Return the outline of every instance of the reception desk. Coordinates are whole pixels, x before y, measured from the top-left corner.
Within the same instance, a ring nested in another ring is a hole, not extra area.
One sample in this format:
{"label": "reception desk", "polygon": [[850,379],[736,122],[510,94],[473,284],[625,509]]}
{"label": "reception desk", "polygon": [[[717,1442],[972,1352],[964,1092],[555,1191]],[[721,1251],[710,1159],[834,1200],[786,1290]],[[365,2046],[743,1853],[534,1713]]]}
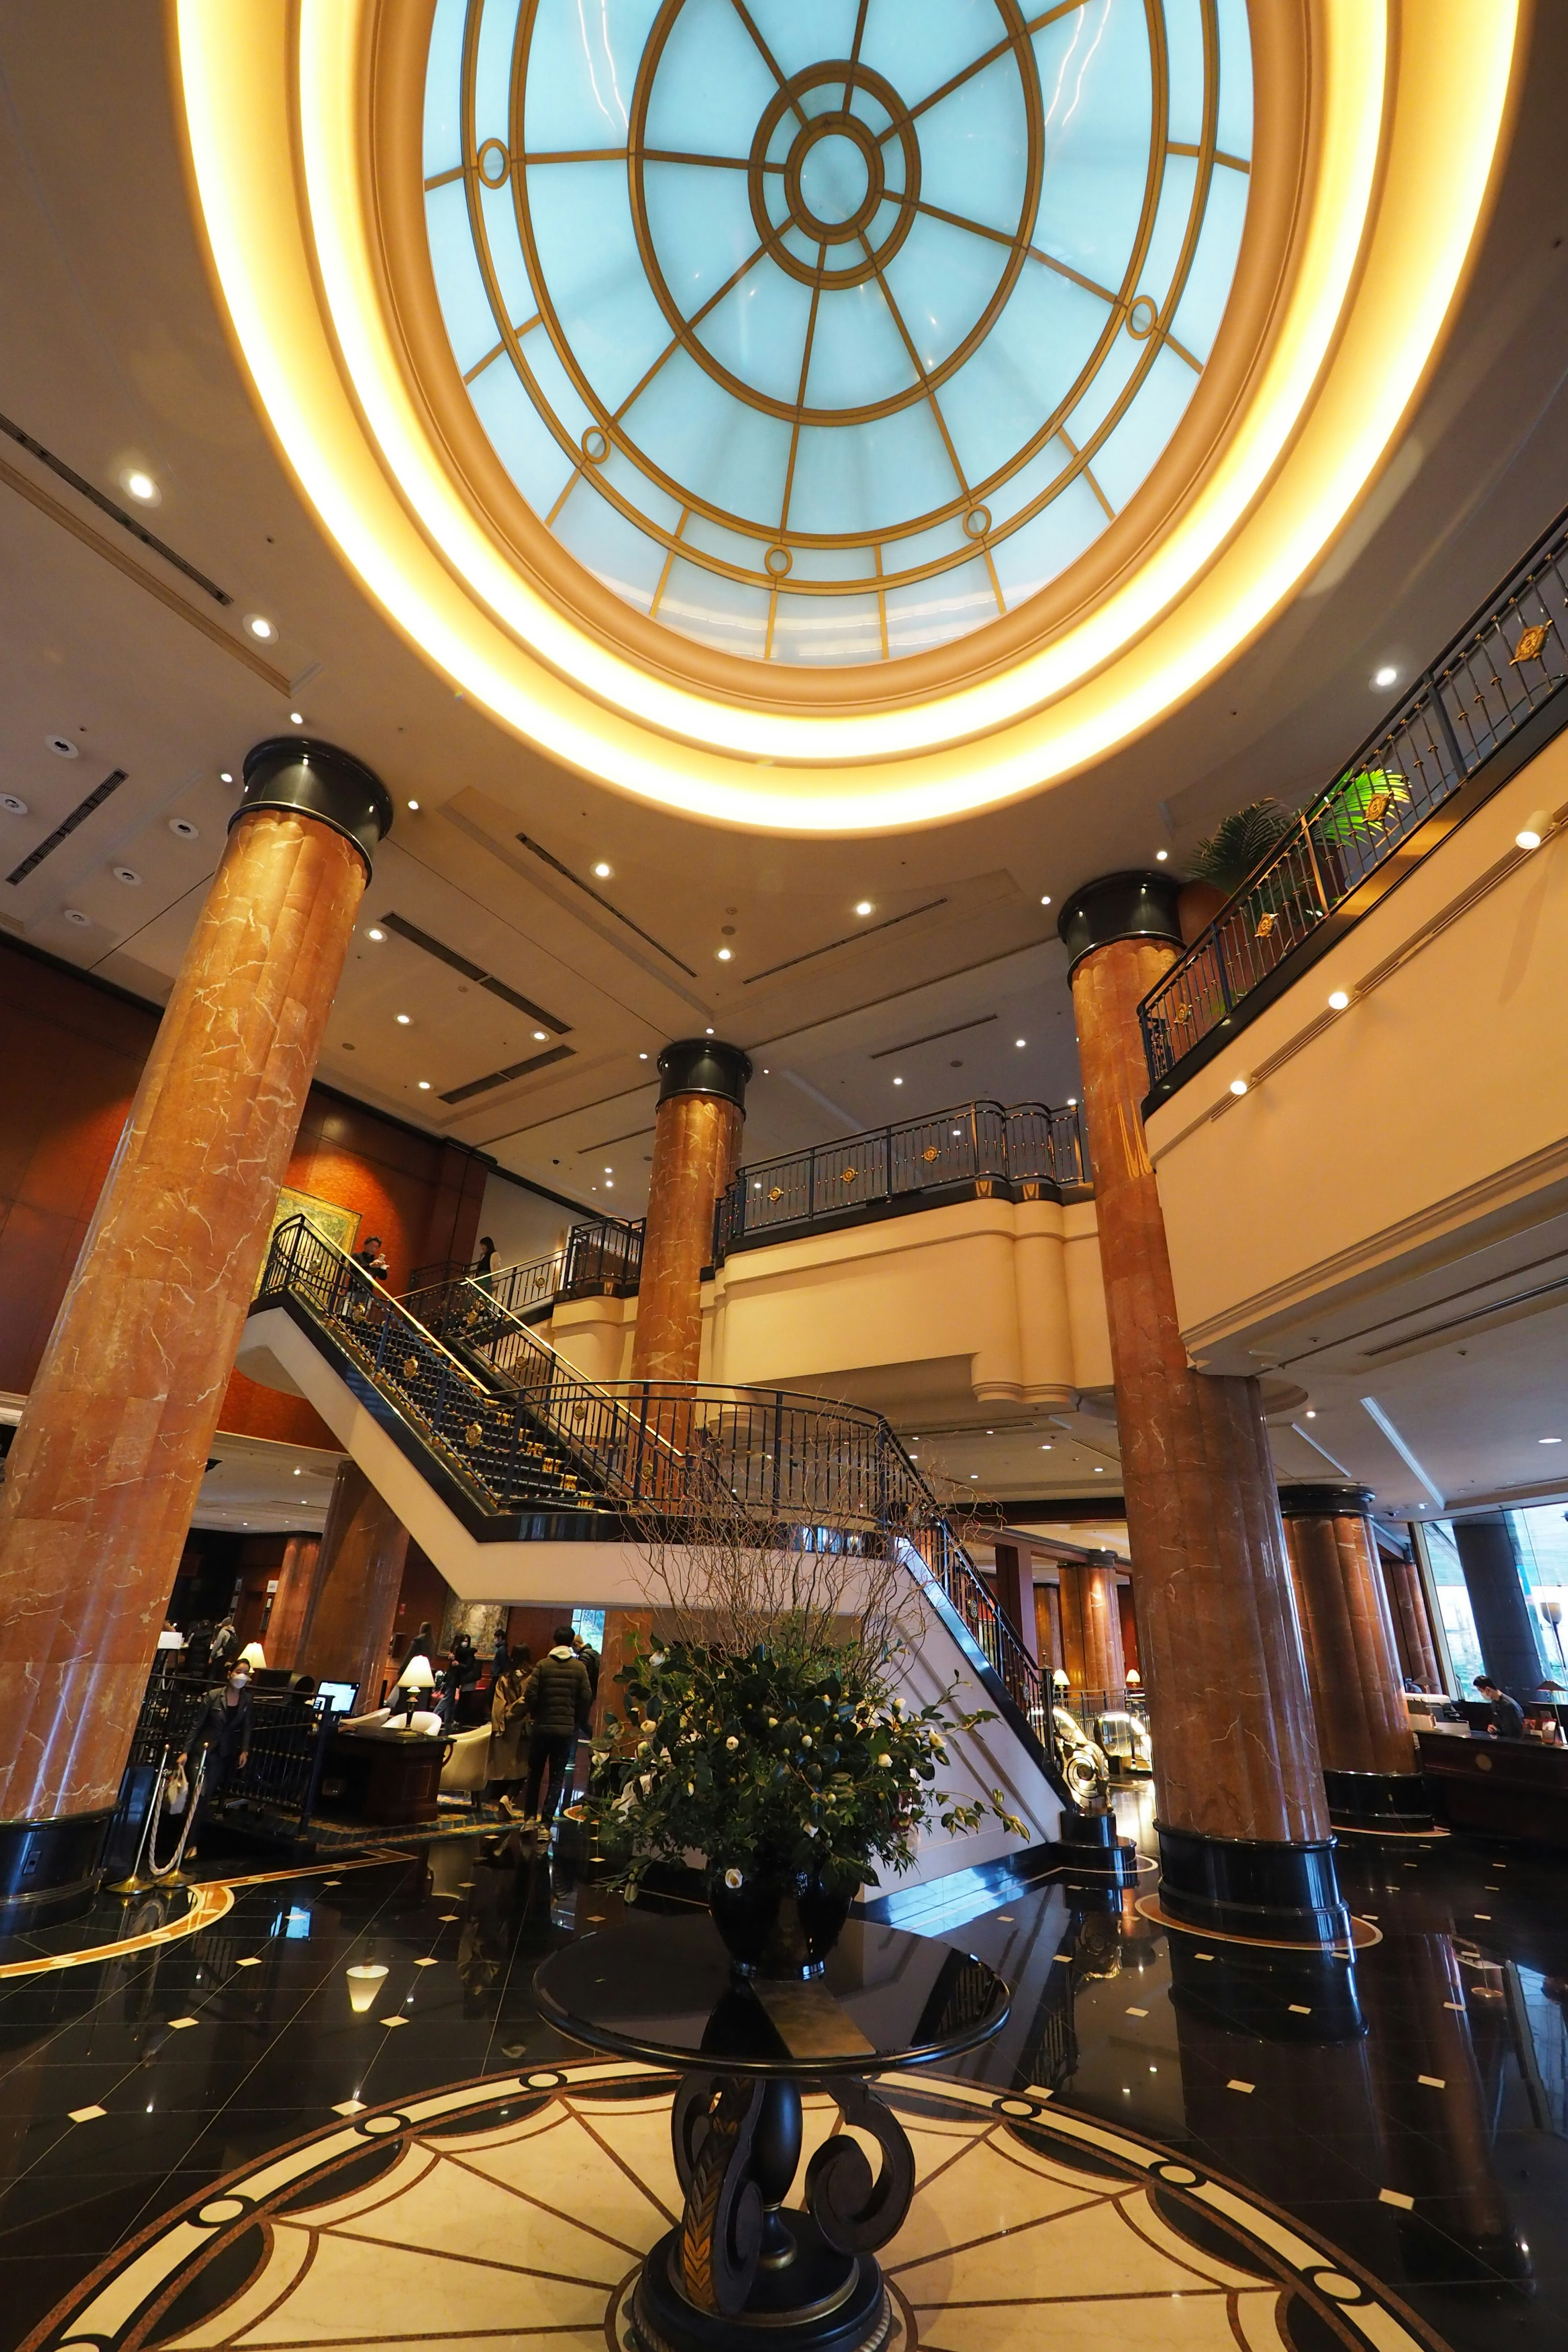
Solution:
{"label": "reception desk", "polygon": [[375,1727],[336,1731],[328,1754],[318,1802],[321,1814],[387,1827],[414,1825],[434,1821],[438,1815],[438,1783],[449,1740],[419,1733],[391,1732]]}
{"label": "reception desk", "polygon": [[1568,1849],[1568,1748],[1521,1739],[1500,1739],[1460,1733],[1425,1731],[1418,1734],[1419,1765],[1441,1817],[1453,1828],[1502,1839],[1532,1842]]}

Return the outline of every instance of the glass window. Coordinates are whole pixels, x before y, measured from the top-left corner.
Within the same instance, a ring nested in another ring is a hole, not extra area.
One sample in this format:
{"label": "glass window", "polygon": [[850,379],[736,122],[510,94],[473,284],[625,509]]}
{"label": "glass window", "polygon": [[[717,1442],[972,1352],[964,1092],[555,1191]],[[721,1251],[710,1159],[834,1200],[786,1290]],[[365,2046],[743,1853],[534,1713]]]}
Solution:
{"label": "glass window", "polygon": [[826,666],[894,660],[962,637],[1037,595],[1083,554],[1141,488],[1170,442],[1206,364],[1232,286],[1249,184],[1253,101],[1245,0],[1092,0],[1030,13],[1012,0],[633,0],[587,9],[558,0],[438,0],[426,65],[424,163],[429,250],[451,345],[479,419],[523,498],[604,587],[673,631],[770,662]]}
{"label": "glass window", "polygon": [[1450,1525],[1445,1522],[1428,1522],[1426,1528],[1429,1559],[1437,1604],[1460,1696],[1474,1698],[1473,1679],[1485,1670],[1469,1600]]}

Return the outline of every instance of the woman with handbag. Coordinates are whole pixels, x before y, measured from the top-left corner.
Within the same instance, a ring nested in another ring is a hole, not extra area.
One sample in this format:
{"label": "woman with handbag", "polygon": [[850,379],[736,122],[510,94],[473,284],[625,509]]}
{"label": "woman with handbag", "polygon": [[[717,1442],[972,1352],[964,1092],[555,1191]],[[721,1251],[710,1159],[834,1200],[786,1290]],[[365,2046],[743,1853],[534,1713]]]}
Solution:
{"label": "woman with handbag", "polygon": [[231,1668],[225,1685],[207,1691],[176,1762],[182,1769],[199,1754],[205,1757],[205,1774],[191,1837],[184,1853],[185,1862],[196,1857],[195,1838],[232,1772],[243,1770],[247,1761],[252,1730],[252,1705],[249,1694],[249,1666],[237,1659]]}
{"label": "woman with handbag", "polygon": [[526,1772],[529,1719],[526,1695],[531,1675],[531,1655],[527,1645],[511,1649],[507,1664],[496,1675],[491,1703],[491,1738],[489,1758],[489,1792],[494,1794],[505,1812],[515,1813],[514,1796]]}

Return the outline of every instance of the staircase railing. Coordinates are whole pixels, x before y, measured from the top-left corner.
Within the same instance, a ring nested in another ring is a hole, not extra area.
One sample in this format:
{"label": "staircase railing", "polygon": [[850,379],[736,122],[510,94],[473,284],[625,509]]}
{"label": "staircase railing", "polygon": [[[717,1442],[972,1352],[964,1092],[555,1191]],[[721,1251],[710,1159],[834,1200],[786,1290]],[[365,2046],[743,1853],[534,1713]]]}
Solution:
{"label": "staircase railing", "polygon": [[1568,520],[1560,519],[1307,809],[1142,1002],[1140,1012],[1152,1095],[1163,1100],[1208,1057],[1199,1052],[1221,1031],[1233,1035],[1250,1017],[1247,999],[1374,875],[1398,856],[1405,863],[1422,853],[1409,846],[1410,836],[1455,797],[1494,752],[1568,682]]}
{"label": "staircase railing", "polygon": [[573,1226],[562,1246],[538,1258],[499,1268],[488,1276],[479,1276],[476,1264],[449,1262],[415,1269],[404,1303],[439,1337],[449,1304],[460,1303],[467,1313],[470,1304],[464,1286],[476,1279],[503,1309],[517,1316],[566,1299],[636,1291],[639,1281],[644,1222],[601,1218]]}
{"label": "staircase railing", "polygon": [[[448,1305],[448,1346],[301,1216],[278,1228],[253,1313],[290,1298],[331,1336],[428,1446],[501,1513],[535,1507],[540,1475],[526,1451],[540,1432],[586,1481],[576,1501],[606,1513],[642,1513],[669,1528],[710,1507],[716,1493],[742,1506],[759,1526],[804,1549],[852,1549],[900,1559],[992,1674],[1048,1757],[1048,1700],[1037,1665],[946,1519],[940,1501],[885,1419],[871,1410],[784,1391],[652,1381],[598,1384],[584,1379],[527,1326],[503,1311],[478,1281],[468,1283],[476,1321],[458,1331],[457,1305]],[[506,1381],[498,1394],[453,1349],[478,1352]]]}
{"label": "staircase railing", "polygon": [[844,1213],[968,1183],[1050,1187],[1053,1195],[1089,1186],[1091,1179],[1087,1137],[1076,1104],[1058,1108],[1029,1104],[1008,1108],[991,1101],[973,1101],[917,1119],[868,1131],[841,1141],[740,1169],[718,1204],[715,1223],[715,1264],[738,1244],[780,1229],[842,1219]]}

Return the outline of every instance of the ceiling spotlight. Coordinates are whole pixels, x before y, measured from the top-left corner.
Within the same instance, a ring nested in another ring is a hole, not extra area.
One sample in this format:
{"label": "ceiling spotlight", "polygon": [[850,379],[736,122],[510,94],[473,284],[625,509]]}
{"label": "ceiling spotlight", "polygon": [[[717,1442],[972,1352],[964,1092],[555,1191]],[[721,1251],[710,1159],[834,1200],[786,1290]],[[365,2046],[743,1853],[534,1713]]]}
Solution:
{"label": "ceiling spotlight", "polygon": [[219,772],[219,780],[226,784],[232,784],[234,779],[232,772],[225,771]]}
{"label": "ceiling spotlight", "polygon": [[79,908],[68,907],[62,909],[64,919],[75,926],[87,927],[90,922],[90,917],[84,911]]}
{"label": "ceiling spotlight", "polygon": [[1053,1450],[1052,1444],[1047,1442],[1041,1444],[1040,1450]]}
{"label": "ceiling spotlight", "polygon": [[723,947],[716,951],[718,961],[731,961],[731,950],[727,947]]}
{"label": "ceiling spotlight", "polygon": [[1016,1048],[1022,1049],[1026,1046],[1026,1040],[1023,1038],[1019,1038],[1015,1041]]}
{"label": "ceiling spotlight", "polygon": [[290,722],[297,726],[301,726],[305,723],[303,714],[297,711],[291,711],[289,715]]}
{"label": "ceiling spotlight", "polygon": [[1095,1465],[1094,1475],[1104,1475],[1103,1465]]}
{"label": "ceiling spotlight", "polygon": [[411,1025],[411,1016],[400,1012],[395,1017],[398,1025]]}
{"label": "ceiling spotlight", "polygon": [[611,878],[612,869],[608,863],[602,860],[594,865],[593,872],[597,878],[604,879]]}
{"label": "ceiling spotlight", "polygon": [[415,813],[418,812],[420,804],[417,799],[410,798],[406,803],[408,810]]}
{"label": "ceiling spotlight", "polygon": [[1342,1011],[1348,1007],[1350,1001],[1349,992],[1342,989],[1337,989],[1331,992],[1327,1001],[1331,1010]]}
{"label": "ceiling spotlight", "polygon": [[117,865],[111,868],[114,877],[121,883],[130,887],[140,887],[142,878],[139,871],[128,866]]}
{"label": "ceiling spotlight", "polygon": [[1560,1436],[1550,1436],[1542,1438],[1537,1442],[1542,1444],[1556,1444],[1563,1442]]}
{"label": "ceiling spotlight", "polygon": [[604,1173],[608,1176],[613,1174],[613,1166],[606,1165],[604,1169]]}
{"label": "ceiling spotlight", "polygon": [[386,935],[380,927],[372,927],[368,932],[368,938],[374,942],[382,942]]}
{"label": "ceiling spotlight", "polygon": [[1166,849],[1162,848],[1155,853],[1156,862],[1167,862],[1169,854]]}
{"label": "ceiling spotlight", "polygon": [[1232,1095],[1238,1097],[1246,1095],[1248,1091],[1248,1081],[1244,1077],[1237,1077],[1230,1082],[1229,1090]]}
{"label": "ceiling spotlight", "polygon": [[708,1025],[705,1029],[704,1034],[711,1036],[715,1034],[713,1027]]}
{"label": "ceiling spotlight", "polygon": [[1372,683],[1374,688],[1384,688],[1392,686],[1397,681],[1398,672],[1396,668],[1391,666],[1383,666],[1373,675]]}
{"label": "ceiling spotlight", "polygon": [[1316,1409],[1309,1408],[1306,1411],[1305,1417],[1310,1418],[1317,1417]]}
{"label": "ceiling spotlight", "polygon": [[262,641],[271,641],[278,634],[276,625],[263,614],[257,613],[245,616],[245,625],[249,634]]}
{"label": "ceiling spotlight", "polygon": [[894,1087],[901,1087],[904,1082],[902,1077],[895,1076],[892,1080]]}
{"label": "ceiling spotlight", "polygon": [[22,816],[28,814],[28,804],[14,793],[0,793],[0,808],[16,816]]}
{"label": "ceiling spotlight", "polygon": [[1523,850],[1532,850],[1539,847],[1551,827],[1552,822],[1550,811],[1539,810],[1531,814],[1515,836],[1516,846]]}
{"label": "ceiling spotlight", "polygon": [[71,740],[62,735],[51,735],[45,739],[45,747],[57,756],[68,760],[74,760],[79,756],[79,748]]}
{"label": "ceiling spotlight", "polygon": [[298,1476],[302,1475],[300,1468],[297,1465],[293,1471],[293,1475]]}
{"label": "ceiling spotlight", "polygon": [[641,1061],[647,1061],[649,1057],[648,1054],[646,1052],[639,1052],[638,1058]]}
{"label": "ceiling spotlight", "polygon": [[1071,1108],[1076,1108],[1078,1104],[1078,1097],[1068,1097],[1067,1103],[1067,1107]]}
{"label": "ceiling spotlight", "polygon": [[168,820],[168,829],[178,837],[186,840],[199,839],[199,827],[188,818],[177,816]]}
{"label": "ceiling spotlight", "polygon": [[535,1030],[532,1034],[534,1042],[547,1042],[547,1033],[541,1030]]}
{"label": "ceiling spotlight", "polygon": [[153,504],[159,502],[160,494],[156,482],[144,469],[132,467],[123,470],[120,477],[121,485],[128,494],[141,503]]}
{"label": "ceiling spotlight", "polygon": [[614,1189],[613,1181],[606,1180],[605,1190]]}
{"label": "ceiling spotlight", "polygon": [[872,902],[863,900],[857,903],[854,910],[857,916],[862,918],[869,916],[874,910]]}
{"label": "ceiling spotlight", "polygon": [[1052,902],[1051,898],[1049,895],[1044,895],[1040,900],[1040,904],[1044,907],[1048,907]]}
{"label": "ceiling spotlight", "polygon": [[418,1090],[424,1091],[427,1091],[431,1090],[431,1082],[426,1081],[418,1081]]}

